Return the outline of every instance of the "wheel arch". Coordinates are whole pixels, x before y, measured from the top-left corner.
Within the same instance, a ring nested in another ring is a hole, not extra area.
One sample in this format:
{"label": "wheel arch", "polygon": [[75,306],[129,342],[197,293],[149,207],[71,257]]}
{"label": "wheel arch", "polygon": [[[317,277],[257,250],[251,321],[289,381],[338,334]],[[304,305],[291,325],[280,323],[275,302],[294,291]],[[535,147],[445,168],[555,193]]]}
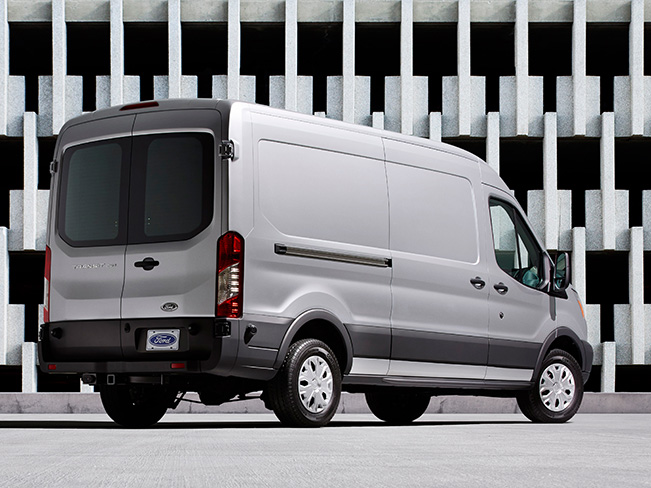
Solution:
{"label": "wheel arch", "polygon": [[292,322],[281,343],[274,365],[274,369],[279,369],[282,364],[290,346],[299,339],[312,338],[320,340],[327,344],[333,351],[339,363],[342,375],[348,374],[352,366],[352,342],[345,326],[336,316],[325,310],[311,310],[303,313]]}
{"label": "wheel arch", "polygon": [[581,340],[572,329],[565,327],[559,327],[550,334],[543,343],[538,356],[535,369],[532,377],[536,378],[540,372],[544,359],[552,349],[561,349],[572,355],[576,360],[583,372],[589,372],[592,365],[592,351],[586,351],[586,342]]}

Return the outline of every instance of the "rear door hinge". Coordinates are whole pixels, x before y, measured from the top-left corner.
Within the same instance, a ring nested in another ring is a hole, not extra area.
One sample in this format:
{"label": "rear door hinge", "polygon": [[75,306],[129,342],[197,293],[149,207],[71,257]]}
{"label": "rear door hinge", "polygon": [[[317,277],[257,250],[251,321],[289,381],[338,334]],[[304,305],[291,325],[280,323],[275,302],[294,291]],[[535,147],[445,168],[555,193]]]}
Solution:
{"label": "rear door hinge", "polygon": [[231,334],[231,324],[226,320],[217,319],[214,324],[214,337],[229,337]]}
{"label": "rear door hinge", "polygon": [[234,159],[235,154],[235,149],[233,141],[229,140],[228,141],[224,140],[219,144],[218,151],[219,156],[223,159]]}
{"label": "rear door hinge", "polygon": [[58,164],[56,160],[52,160],[50,164],[50,173],[52,174],[56,173],[58,168]]}

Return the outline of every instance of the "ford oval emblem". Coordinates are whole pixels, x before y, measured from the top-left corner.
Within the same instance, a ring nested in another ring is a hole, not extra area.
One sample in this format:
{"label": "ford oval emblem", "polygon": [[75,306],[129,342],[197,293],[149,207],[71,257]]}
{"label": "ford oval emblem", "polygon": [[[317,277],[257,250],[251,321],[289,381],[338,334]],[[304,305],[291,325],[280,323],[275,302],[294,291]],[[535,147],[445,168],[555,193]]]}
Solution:
{"label": "ford oval emblem", "polygon": [[172,302],[167,302],[161,306],[161,310],[165,311],[166,312],[173,312],[177,310],[178,309],[178,305],[176,303]]}
{"label": "ford oval emblem", "polygon": [[177,338],[173,334],[165,333],[158,333],[151,335],[148,340],[151,345],[156,347],[165,346],[172,346],[177,342]]}

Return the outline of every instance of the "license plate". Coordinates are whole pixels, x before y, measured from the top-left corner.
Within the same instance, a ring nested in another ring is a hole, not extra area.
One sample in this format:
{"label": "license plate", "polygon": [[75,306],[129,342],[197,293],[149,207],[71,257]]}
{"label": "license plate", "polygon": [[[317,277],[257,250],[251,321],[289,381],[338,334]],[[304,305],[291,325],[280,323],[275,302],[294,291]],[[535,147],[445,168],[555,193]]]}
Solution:
{"label": "license plate", "polygon": [[147,336],[146,351],[162,351],[179,350],[179,343],[180,329],[152,330],[151,329],[147,331]]}

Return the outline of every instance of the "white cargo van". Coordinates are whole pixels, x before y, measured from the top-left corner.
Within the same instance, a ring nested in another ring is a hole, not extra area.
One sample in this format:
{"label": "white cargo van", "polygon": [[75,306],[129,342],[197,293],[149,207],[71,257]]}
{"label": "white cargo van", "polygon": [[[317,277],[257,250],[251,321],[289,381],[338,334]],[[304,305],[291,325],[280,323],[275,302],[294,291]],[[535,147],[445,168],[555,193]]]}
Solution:
{"label": "white cargo van", "polygon": [[131,428],[153,425],[188,392],[197,392],[203,404],[216,405],[257,392],[284,425],[321,426],[331,421],[343,391],[364,393],[372,413],[390,423],[408,423],[424,413],[433,394],[515,396],[524,414],[535,422],[564,422],[578,410],[593,359],[582,307],[569,281],[569,260],[564,252],[553,262],[531,229],[523,212],[499,176],[477,157],[449,145],[252,104],[221,100],[168,100],[115,107],[72,119],[60,131],[53,162],[45,274],[45,322],[40,331],[39,354],[43,372],[76,374],[99,390],[107,413],[118,423]]}

